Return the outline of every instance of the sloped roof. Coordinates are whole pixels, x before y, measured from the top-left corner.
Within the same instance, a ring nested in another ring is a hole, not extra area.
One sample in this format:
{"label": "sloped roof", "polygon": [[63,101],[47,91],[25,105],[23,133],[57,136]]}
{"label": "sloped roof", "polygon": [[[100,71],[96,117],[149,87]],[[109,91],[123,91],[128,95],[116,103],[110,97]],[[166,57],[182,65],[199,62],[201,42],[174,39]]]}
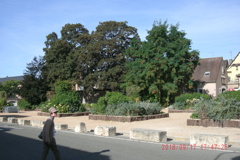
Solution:
{"label": "sloped roof", "polygon": [[[194,71],[193,76],[192,75],[193,80],[203,82],[213,83],[217,81],[218,74],[220,69],[221,69],[221,63],[223,60],[223,58],[221,57],[215,57],[213,58],[208,58],[200,59],[200,65],[197,66]],[[206,72],[210,72],[210,75],[208,76],[204,75],[205,73]]]}
{"label": "sloped roof", "polygon": [[19,81],[24,79],[23,76],[13,76],[15,77],[10,77],[0,78],[0,83],[3,83],[7,81],[12,80]]}
{"label": "sloped roof", "polygon": [[234,60],[232,60],[228,67],[229,69],[235,62],[235,61],[240,54],[240,52],[235,56]]}

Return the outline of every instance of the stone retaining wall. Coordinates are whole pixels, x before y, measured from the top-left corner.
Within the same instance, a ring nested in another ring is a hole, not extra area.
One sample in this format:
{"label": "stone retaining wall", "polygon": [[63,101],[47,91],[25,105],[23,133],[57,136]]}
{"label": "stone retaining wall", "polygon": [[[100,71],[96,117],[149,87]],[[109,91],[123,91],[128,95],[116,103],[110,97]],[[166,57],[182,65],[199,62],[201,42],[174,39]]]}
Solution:
{"label": "stone retaining wall", "polygon": [[[57,117],[71,117],[82,116],[86,116],[92,113],[90,112],[80,112],[76,113],[59,113],[58,112]],[[38,112],[37,115],[40,116],[49,116],[49,113],[43,112]]]}
{"label": "stone retaining wall", "polygon": [[110,121],[127,122],[140,121],[152,119],[164,118],[169,117],[169,113],[165,113],[161,114],[152,115],[142,116],[119,116],[103,115],[94,115],[90,114],[89,117],[89,119],[94,120],[99,120]]}
{"label": "stone retaining wall", "polygon": [[195,111],[190,109],[184,110],[180,110],[172,109],[168,109],[168,113],[192,113]]}
{"label": "stone retaining wall", "polygon": [[200,119],[187,119],[187,126],[196,126],[211,127],[225,127],[236,128],[240,128],[240,120],[224,120],[221,122],[216,121],[207,119],[202,120]]}

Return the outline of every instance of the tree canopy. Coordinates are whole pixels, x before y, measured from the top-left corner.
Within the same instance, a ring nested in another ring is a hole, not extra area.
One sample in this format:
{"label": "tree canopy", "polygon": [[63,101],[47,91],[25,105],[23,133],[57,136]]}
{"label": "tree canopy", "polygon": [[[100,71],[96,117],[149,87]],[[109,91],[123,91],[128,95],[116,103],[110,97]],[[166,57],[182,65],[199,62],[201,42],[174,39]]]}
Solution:
{"label": "tree canopy", "polygon": [[195,68],[198,64],[199,58],[199,52],[195,50],[191,50],[191,40],[186,38],[186,33],[178,30],[179,25],[168,25],[166,21],[163,23],[159,22],[155,22],[151,30],[149,31],[145,41],[143,42],[137,41],[139,40],[132,41],[131,47],[128,48],[126,54],[128,58],[126,65],[128,69],[125,79],[126,86],[132,85],[139,86],[140,90],[139,95],[144,99],[150,99],[164,103],[168,103],[173,100],[173,97],[187,89],[188,89],[189,85],[192,85],[191,78],[193,72]]}
{"label": "tree canopy", "polygon": [[88,35],[88,31],[83,25],[78,23],[79,24],[67,24],[62,28],[61,33],[61,38],[58,38],[57,34],[54,32],[48,35],[45,43],[46,47],[43,49],[45,53],[44,57],[43,57],[45,61],[45,70],[46,80],[47,80],[49,84],[53,85],[57,80],[72,80],[74,76],[73,75],[75,71],[76,65],[76,59],[75,50],[79,47],[83,47],[86,42],[85,35]]}
{"label": "tree canopy", "polygon": [[120,91],[120,82],[123,82],[123,76],[126,72],[125,64],[126,58],[124,55],[125,51],[129,46],[132,39],[135,38],[139,39],[138,33],[136,28],[127,25],[127,22],[122,22],[109,21],[105,22],[101,22],[96,28],[96,31],[92,32],[88,37],[88,43],[84,47],[80,48],[76,51],[79,55],[77,58],[76,81],[80,83],[84,87],[84,91],[88,94],[93,91],[93,88],[96,87],[99,89],[115,91]]}
{"label": "tree canopy", "polygon": [[24,74],[24,79],[21,83],[20,91],[20,95],[31,104],[33,105],[37,105],[42,102],[46,101],[46,93],[49,89],[48,85],[46,81],[45,75],[43,73],[45,62],[43,58],[41,57],[34,57],[32,62],[27,64],[27,68]]}
{"label": "tree canopy", "polygon": [[[192,74],[199,61],[199,52],[191,49],[191,40],[185,37],[186,33],[179,30],[179,24],[175,25],[170,25],[165,22],[155,22],[151,30],[149,30],[145,41],[141,41],[136,28],[128,25],[127,22],[105,21],[107,22],[100,22],[95,31],[89,32],[81,23],[73,24],[67,24],[63,26],[59,37],[54,31],[46,36],[45,46],[44,50],[45,54],[40,60],[34,59],[32,63],[28,64],[24,82],[27,87],[23,89],[29,89],[34,92],[32,87],[35,85],[36,93],[41,93],[58,81],[68,80],[74,83],[78,83],[83,89],[85,99],[91,95],[95,89],[127,92],[135,98],[139,96],[143,100],[156,101],[167,104],[172,102],[176,96],[188,89],[193,85],[191,79]],[[35,103],[41,99],[37,99],[30,103]],[[42,86],[42,89],[36,87],[38,85]],[[30,93],[28,96],[30,101]],[[25,91],[25,96],[28,94]]]}

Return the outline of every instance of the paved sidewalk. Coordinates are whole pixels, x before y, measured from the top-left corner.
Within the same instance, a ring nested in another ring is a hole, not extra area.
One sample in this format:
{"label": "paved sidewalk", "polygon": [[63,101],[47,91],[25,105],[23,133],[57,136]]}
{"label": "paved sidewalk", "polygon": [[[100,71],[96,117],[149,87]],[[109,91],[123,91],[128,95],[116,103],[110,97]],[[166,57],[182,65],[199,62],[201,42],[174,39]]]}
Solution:
{"label": "paved sidewalk", "polygon": [[[211,127],[207,127],[187,126],[187,119],[190,118],[191,113],[170,113],[168,118],[155,119],[143,121],[127,122],[100,121],[92,120],[88,120],[88,116],[70,117],[56,117],[55,124],[68,124],[68,129],[74,129],[76,124],[83,122],[85,123],[88,131],[94,130],[96,126],[102,125],[109,126],[115,126],[117,130],[117,133],[121,133],[125,135],[128,135],[131,128],[138,128],[151,129],[162,130],[167,131],[167,136],[175,141],[184,141],[189,140],[191,135],[197,133],[210,134],[225,135],[229,136],[230,145],[231,144],[236,146],[240,146],[240,129],[234,128],[225,128]],[[44,120],[48,118],[44,116],[37,116],[38,111],[22,111],[19,113],[0,113],[0,117],[4,116],[13,117],[20,119],[33,120]]]}

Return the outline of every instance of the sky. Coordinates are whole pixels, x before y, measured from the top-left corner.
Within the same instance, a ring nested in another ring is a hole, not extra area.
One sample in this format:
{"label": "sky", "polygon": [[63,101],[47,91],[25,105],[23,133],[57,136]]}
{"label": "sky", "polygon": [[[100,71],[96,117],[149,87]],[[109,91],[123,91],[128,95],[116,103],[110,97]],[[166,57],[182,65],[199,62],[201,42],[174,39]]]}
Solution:
{"label": "sky", "polygon": [[100,22],[110,21],[127,21],[129,26],[136,27],[141,38],[143,41],[147,35],[147,31],[152,29],[152,26],[155,21],[166,21],[170,24],[174,25],[179,24],[179,30],[187,33],[186,38],[191,39],[192,43],[191,48],[200,52],[200,58],[222,57],[226,60],[235,58],[240,51],[240,0],[146,0],[57,0],[0,0],[0,78],[23,75],[28,63],[32,62],[34,57],[44,56],[43,48],[45,47],[46,36],[54,31],[60,38],[60,31],[65,24],[73,24],[80,23],[91,32],[98,26]]}

